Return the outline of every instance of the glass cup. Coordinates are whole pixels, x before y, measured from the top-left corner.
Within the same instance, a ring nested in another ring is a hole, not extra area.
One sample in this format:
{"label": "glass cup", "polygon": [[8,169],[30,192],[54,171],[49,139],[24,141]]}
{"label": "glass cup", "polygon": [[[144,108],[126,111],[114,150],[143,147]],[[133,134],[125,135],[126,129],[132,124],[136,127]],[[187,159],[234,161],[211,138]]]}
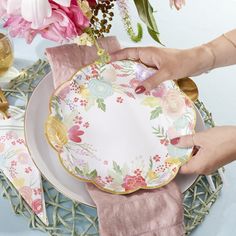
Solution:
{"label": "glass cup", "polygon": [[12,43],[9,37],[6,35],[0,32],[0,77],[6,73],[12,65],[13,63],[14,58],[13,53],[13,48]]}

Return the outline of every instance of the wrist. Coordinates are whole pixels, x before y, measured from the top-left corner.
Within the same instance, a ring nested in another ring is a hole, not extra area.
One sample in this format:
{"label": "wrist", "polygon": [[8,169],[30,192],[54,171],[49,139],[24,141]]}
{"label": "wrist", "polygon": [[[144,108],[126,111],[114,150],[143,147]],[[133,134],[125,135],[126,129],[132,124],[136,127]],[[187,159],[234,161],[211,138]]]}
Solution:
{"label": "wrist", "polygon": [[215,55],[213,51],[210,47],[210,45],[203,45],[201,46],[200,46],[185,50],[188,56],[186,58],[190,63],[189,62],[188,75],[186,76],[195,76],[201,74],[210,70],[214,68],[215,60],[216,60]]}

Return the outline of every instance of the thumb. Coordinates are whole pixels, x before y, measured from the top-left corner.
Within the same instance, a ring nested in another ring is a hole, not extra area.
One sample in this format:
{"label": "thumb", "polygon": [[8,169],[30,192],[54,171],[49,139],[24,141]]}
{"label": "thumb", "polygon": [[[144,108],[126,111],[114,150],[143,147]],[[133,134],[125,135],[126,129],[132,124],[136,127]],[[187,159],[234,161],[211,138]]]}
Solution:
{"label": "thumb", "polygon": [[202,155],[200,150],[195,156],[194,156],[186,163],[181,167],[179,173],[182,174],[201,174],[203,172],[202,169]]}
{"label": "thumb", "polygon": [[149,91],[158,87],[162,82],[167,80],[170,79],[170,76],[167,70],[163,69],[161,69],[157,71],[157,72],[147,79],[141,82],[137,88],[135,90],[136,93],[142,93],[146,91]]}

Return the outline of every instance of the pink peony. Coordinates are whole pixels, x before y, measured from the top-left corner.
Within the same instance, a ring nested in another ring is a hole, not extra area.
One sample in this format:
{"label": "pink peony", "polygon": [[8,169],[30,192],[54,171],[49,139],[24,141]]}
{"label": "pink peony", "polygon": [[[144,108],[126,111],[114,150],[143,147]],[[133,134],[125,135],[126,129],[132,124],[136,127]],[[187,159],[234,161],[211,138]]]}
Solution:
{"label": "pink peony", "polygon": [[45,38],[61,43],[82,34],[83,30],[89,26],[89,20],[84,14],[77,2],[78,1],[62,0],[31,0],[30,2],[27,0],[21,0],[21,5],[17,10],[18,14],[14,14],[7,10],[6,4],[9,5],[10,1],[5,1],[5,5],[0,7],[0,14],[5,16],[6,20],[4,27],[8,27],[10,33],[13,37],[17,36],[26,38],[27,43],[31,43],[35,36],[38,34]]}
{"label": "pink peony", "polygon": [[172,89],[168,91],[162,99],[162,103],[163,113],[168,116],[172,118],[177,118],[181,116],[184,113],[185,109],[185,100],[183,96],[176,90],[174,89]]}
{"label": "pink peony", "polygon": [[144,178],[140,175],[133,176],[127,175],[126,175],[124,179],[124,183],[122,185],[123,188],[125,188],[125,191],[131,191],[137,189],[141,187],[145,187],[147,185]]}
{"label": "pink peony", "polygon": [[68,132],[69,136],[69,139],[74,142],[79,143],[82,141],[80,137],[80,136],[84,134],[84,131],[80,130],[80,126],[79,125],[75,125],[71,127]]}

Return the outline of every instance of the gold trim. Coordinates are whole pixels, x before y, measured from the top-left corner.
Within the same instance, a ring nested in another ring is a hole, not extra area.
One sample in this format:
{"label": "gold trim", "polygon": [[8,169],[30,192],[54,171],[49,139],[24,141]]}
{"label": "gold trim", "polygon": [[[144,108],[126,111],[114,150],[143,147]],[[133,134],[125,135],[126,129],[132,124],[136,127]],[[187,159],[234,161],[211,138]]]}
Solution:
{"label": "gold trim", "polygon": [[[95,206],[78,200],[70,196],[63,192],[56,186],[40,171],[40,169],[36,163],[33,157],[33,156],[30,151],[27,143],[26,134],[26,118],[28,113],[27,112],[28,107],[29,103],[29,101],[26,106],[25,112],[24,127],[24,133],[25,141],[25,145],[30,155],[32,160],[36,167],[39,171],[42,176],[59,192],[61,193],[70,199],[83,204],[87,206],[88,207],[96,209],[96,204]],[[40,84],[43,83],[44,79],[52,72],[49,72],[48,74],[44,76],[44,77],[38,84],[32,93],[32,97],[34,94],[37,90]],[[51,145],[50,142],[49,145]],[[53,149],[55,150],[54,147]]]}
{"label": "gold trim", "polygon": [[[49,136],[47,133],[47,128],[45,125],[44,132],[46,137],[51,147],[55,150],[64,169],[70,174],[81,181],[88,182],[93,184],[103,191],[115,194],[121,194],[123,195],[132,193],[137,191],[141,189],[156,189],[164,186],[171,182],[176,176],[181,166],[185,164],[187,162],[192,158],[192,152],[188,157],[187,155],[186,161],[177,167],[175,168],[178,168],[176,172],[172,177],[162,184],[154,187],[140,187],[134,190],[130,191],[120,192],[112,191],[97,185],[96,181],[81,178],[75,175],[66,168],[63,163],[60,156],[57,151],[56,149],[50,141]],[[49,103],[49,113],[46,123],[47,125],[47,121],[52,116],[52,112],[51,108],[52,106],[51,101],[52,103],[52,98],[67,85],[70,81],[74,79],[74,76],[85,68],[90,66],[94,64],[92,63],[80,69],[76,72],[74,73],[72,77],[71,77],[63,83],[57,88],[55,89],[50,98]],[[194,114],[194,126],[193,133],[195,133],[196,121],[196,112],[194,108],[194,104],[192,100],[177,86],[180,90],[179,90],[182,95],[189,100],[192,105],[192,109]],[[177,82],[172,81],[171,81],[175,86]],[[188,78],[187,78],[187,79],[191,80]],[[138,62],[133,62],[136,63]]]}

